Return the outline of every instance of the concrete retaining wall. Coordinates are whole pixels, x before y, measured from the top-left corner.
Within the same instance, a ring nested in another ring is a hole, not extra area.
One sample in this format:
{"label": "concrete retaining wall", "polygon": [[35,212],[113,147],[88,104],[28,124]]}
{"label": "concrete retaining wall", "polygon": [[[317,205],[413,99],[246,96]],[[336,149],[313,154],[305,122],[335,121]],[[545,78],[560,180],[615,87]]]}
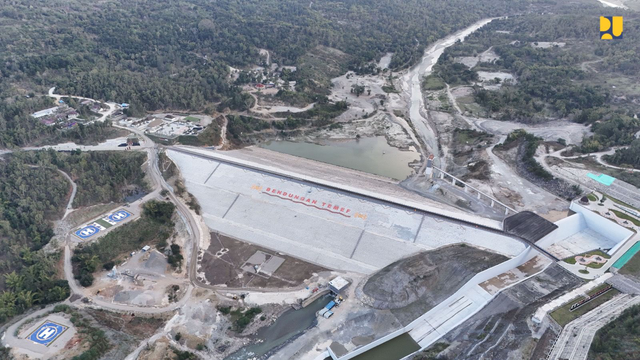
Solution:
{"label": "concrete retaining wall", "polygon": [[[452,295],[448,298],[460,298],[473,287],[483,282],[510,270],[522,264],[531,258],[532,247],[527,247],[522,253],[515,257],[497,265],[478,273]],[[425,321],[423,320],[434,314],[442,311],[444,307],[450,305],[444,301],[404,327],[357,349],[341,357],[336,357],[334,353],[330,351],[331,356],[335,360],[348,360],[374,348],[396,337],[409,332]],[[451,330],[459,325],[475,314],[475,312],[455,324],[451,324]],[[429,345],[421,347],[420,351],[424,350]],[[478,309],[483,308],[485,304]]]}
{"label": "concrete retaining wall", "polygon": [[[470,288],[490,279],[510,270],[524,263],[531,251],[531,247],[527,247],[523,252],[516,257],[478,273],[450,297],[459,298]],[[411,330],[432,314],[440,311],[439,308],[443,305],[442,303],[415,320],[405,327],[409,330]]]}
{"label": "concrete retaining wall", "polygon": [[544,249],[585,229],[587,225],[582,215],[577,213],[554,223],[559,227],[535,243],[540,247]]}
{"label": "concrete retaining wall", "polygon": [[572,202],[569,209],[577,213],[554,223],[559,227],[558,228],[537,242],[535,244],[544,249],[575,234],[588,228],[596,232],[601,236],[610,240],[617,244],[607,253],[610,255],[614,254],[633,234],[633,232],[609,220],[574,202]]}
{"label": "concrete retaining wall", "polygon": [[470,214],[460,212],[438,207],[436,203],[429,203],[426,201],[418,203],[413,201],[398,198],[379,193],[373,190],[367,190],[351,186],[313,177],[280,169],[270,166],[240,159],[235,158],[221,153],[204,149],[181,146],[173,146],[170,151],[176,151],[220,161],[254,170],[260,171],[279,176],[287,177],[298,181],[302,181],[329,188],[360,195],[366,197],[383,201],[393,204],[415,209],[433,214],[495,230],[502,230],[502,223],[497,221]]}
{"label": "concrete retaining wall", "polygon": [[304,300],[303,301],[301,305],[304,309],[306,307],[314,301],[319,298],[331,292],[330,291],[329,289],[325,289],[325,290],[320,291],[308,298]]}
{"label": "concrete retaining wall", "polygon": [[616,223],[609,220],[574,202],[572,202],[570,206],[571,210],[583,216],[587,226],[601,235],[617,243],[618,244],[607,253],[610,255],[614,254],[626,241],[634,235],[632,231]]}

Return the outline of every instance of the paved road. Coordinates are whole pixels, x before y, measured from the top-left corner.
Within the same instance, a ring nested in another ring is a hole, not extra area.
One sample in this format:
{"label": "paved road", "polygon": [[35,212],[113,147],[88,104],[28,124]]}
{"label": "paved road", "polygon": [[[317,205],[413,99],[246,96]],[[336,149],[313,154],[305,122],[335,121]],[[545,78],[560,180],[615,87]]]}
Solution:
{"label": "paved road", "polygon": [[[20,343],[24,339],[20,339],[15,335],[19,327],[29,319],[36,318],[42,316],[52,310],[57,304],[53,304],[34,312],[10,325],[2,335],[0,342],[3,346],[8,347],[13,347],[22,348]],[[30,355],[33,358],[38,358],[42,355],[30,351],[26,349],[24,349],[26,353]],[[60,304],[71,304],[67,301],[65,301]]]}
{"label": "paved road", "polygon": [[572,159],[577,159],[585,157],[594,157],[597,162],[603,166],[610,168],[615,169],[631,172],[640,172],[640,169],[636,169],[612,165],[605,162],[602,157],[606,155],[613,155],[617,150],[621,150],[627,148],[623,146],[621,147],[614,147],[608,150],[600,152],[595,152],[587,154],[583,154],[574,156],[563,156],[562,153],[566,149],[561,149],[549,154],[544,155],[545,158],[551,156],[569,160]]}
{"label": "paved road", "polygon": [[[555,176],[566,181],[571,184],[580,186],[588,189],[591,191],[596,190],[602,193],[605,193],[634,206],[640,207],[640,191],[635,187],[620,180],[616,180],[611,186],[606,186],[598,183],[586,177],[587,170],[558,165],[550,166],[547,162],[547,158],[552,157],[568,160],[574,159],[579,157],[563,157],[560,153],[564,150],[559,150],[550,154],[540,152],[535,156],[535,160],[546,170]],[[601,159],[603,155],[612,153],[614,150],[607,151],[593,154],[599,163],[610,168],[615,168],[627,171],[640,171],[636,169],[629,169],[621,168],[606,164]]]}
{"label": "paved road", "polygon": [[622,292],[635,295],[640,295],[640,283],[626,276],[617,274],[607,280],[607,283],[610,284]]}
{"label": "paved road", "polygon": [[[171,200],[176,206],[177,213],[184,221],[191,240],[191,256],[188,265],[189,278],[192,284],[209,288],[204,284],[198,283],[196,275],[196,271],[198,247],[202,235],[206,230],[201,228],[201,224],[195,217],[193,213],[176,195],[173,188],[167,184],[159,169],[157,160],[158,144],[153,148],[149,148],[148,153],[148,173],[154,182],[154,187],[159,192],[160,188],[168,190],[168,195]],[[142,130],[114,125],[114,126],[134,132],[144,140],[144,142],[153,143],[150,138],[147,137]]]}
{"label": "paved road", "polygon": [[556,343],[548,359],[553,360],[567,359],[576,360],[585,360],[596,332],[608,323],[616,318],[626,309],[632,306],[640,303],[640,297],[635,297],[626,295],[619,295],[608,301],[565,326]]}
{"label": "paved road", "polygon": [[[164,307],[144,307],[108,302],[97,299],[92,299],[93,302],[91,306],[96,306],[117,311],[122,311],[144,313],[161,313],[175,310],[185,304],[189,299],[193,290],[193,285],[189,284],[185,295],[177,302]],[[153,182],[153,186],[154,190],[140,201],[145,202],[157,197],[162,189],[168,187],[161,174],[158,167],[157,154],[157,147],[150,147],[146,149],[148,155],[147,164],[147,172]],[[64,262],[64,267],[65,277],[69,284],[72,292],[82,296],[86,296],[85,292],[77,283],[73,276],[71,260],[71,250],[68,242],[65,247]],[[183,216],[185,207],[171,192],[170,196],[177,207],[180,216]],[[187,224],[187,229],[192,239],[192,243],[196,243],[199,238],[199,232],[194,233],[190,228],[190,224]],[[147,144],[153,142],[139,130],[126,128],[137,133]],[[191,218],[188,214],[187,219]]]}

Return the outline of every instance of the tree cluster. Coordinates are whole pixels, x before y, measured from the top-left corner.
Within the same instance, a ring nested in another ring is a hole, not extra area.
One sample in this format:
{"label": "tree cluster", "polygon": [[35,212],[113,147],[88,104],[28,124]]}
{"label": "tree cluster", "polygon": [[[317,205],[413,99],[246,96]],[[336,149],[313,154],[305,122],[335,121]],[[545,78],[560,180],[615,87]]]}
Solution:
{"label": "tree cluster", "polygon": [[620,166],[624,166],[633,167],[640,170],[640,139],[636,139],[631,143],[629,147],[617,150],[613,155],[605,155],[604,160],[609,163]]}

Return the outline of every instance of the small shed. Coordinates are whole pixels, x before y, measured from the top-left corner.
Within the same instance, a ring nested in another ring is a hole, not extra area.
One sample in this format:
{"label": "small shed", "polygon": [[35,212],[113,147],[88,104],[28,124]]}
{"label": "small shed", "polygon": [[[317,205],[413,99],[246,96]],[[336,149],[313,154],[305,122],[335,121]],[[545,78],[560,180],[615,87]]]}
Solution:
{"label": "small shed", "polygon": [[341,293],[349,286],[350,282],[347,280],[339,276],[330,281],[329,282],[329,287],[330,291],[337,295]]}
{"label": "small shed", "polygon": [[150,250],[150,246],[149,245],[145,245],[142,249],[143,252],[145,252],[149,250]]}

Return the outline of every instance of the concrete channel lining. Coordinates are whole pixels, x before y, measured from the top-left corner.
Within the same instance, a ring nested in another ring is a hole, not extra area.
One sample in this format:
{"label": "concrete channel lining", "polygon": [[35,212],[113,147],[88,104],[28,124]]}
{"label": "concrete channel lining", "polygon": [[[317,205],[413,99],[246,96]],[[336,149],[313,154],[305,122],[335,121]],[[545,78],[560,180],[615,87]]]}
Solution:
{"label": "concrete channel lining", "polygon": [[215,152],[183,146],[172,146],[170,150],[184,153],[190,155],[212,160],[222,162],[273,175],[324,187],[338,192],[355,194],[369,199],[375,201],[379,201],[404,207],[423,211],[435,216],[446,218],[450,220],[459,221],[469,224],[479,226],[491,230],[502,231],[502,226],[499,221],[483,218],[478,216],[461,213],[442,208],[436,208],[425,203],[418,203],[376,193],[372,191],[357,188],[350,186],[287,171],[235,158]]}
{"label": "concrete channel lining", "polygon": [[[169,150],[204,159],[216,161],[243,168],[248,169],[282,178],[323,187],[338,193],[355,195],[384,206],[388,204],[425,213],[432,217],[473,226],[479,229],[511,237],[522,242],[527,246],[532,245],[536,248],[535,243],[522,238],[516,235],[505,233],[501,222],[477,216],[435,207],[426,203],[418,203],[380,194],[374,192],[303,175],[252,162],[234,158],[217,152],[183,146],[172,146]],[[558,260],[543,249],[536,249],[554,260]],[[202,172],[204,177],[210,177],[208,173]]]}
{"label": "concrete channel lining", "polygon": [[[449,219],[397,205],[319,186],[310,185],[304,182],[224,163],[204,157],[197,157],[179,152],[169,151],[169,155],[182,170],[187,188],[201,203],[205,222],[212,230],[257,244],[271,250],[287,252],[292,255],[325,267],[369,273],[411,254],[457,243],[463,243],[512,257],[521,253],[526,247],[524,243],[498,230],[487,230],[479,226]],[[283,199],[271,194],[274,187],[285,192],[324,201],[335,202],[351,210],[352,216],[344,216]],[[210,168],[218,168],[214,176],[209,177]]]}
{"label": "concrete channel lining", "polygon": [[[535,275],[524,278],[518,282],[514,283],[494,294],[490,294],[477,285],[510,270],[528,261],[536,251],[529,247],[518,256],[478,273],[452,295],[448,298],[406,326],[338,358],[329,347],[329,352],[333,360],[349,360],[370,350],[392,339],[405,333],[409,333],[420,346],[420,350],[408,355],[405,359],[427,348],[456,327],[463,323],[474,315],[485,306],[502,291]],[[413,332],[425,326],[431,328],[417,334]],[[463,301],[464,305],[458,305]]]}

